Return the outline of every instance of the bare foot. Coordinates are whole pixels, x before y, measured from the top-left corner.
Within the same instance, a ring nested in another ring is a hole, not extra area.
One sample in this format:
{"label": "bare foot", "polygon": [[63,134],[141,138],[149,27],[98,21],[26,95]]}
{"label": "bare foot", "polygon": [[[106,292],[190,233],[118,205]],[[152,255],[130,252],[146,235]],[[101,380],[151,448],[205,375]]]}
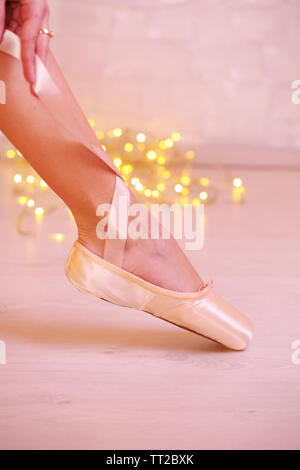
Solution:
{"label": "bare foot", "polygon": [[176,291],[187,292],[192,292],[197,291],[203,286],[203,282],[176,241],[173,238],[165,240],[145,240],[141,239],[137,240],[128,240],[126,244],[123,269],[124,269],[142,278],[147,281],[164,288]]}

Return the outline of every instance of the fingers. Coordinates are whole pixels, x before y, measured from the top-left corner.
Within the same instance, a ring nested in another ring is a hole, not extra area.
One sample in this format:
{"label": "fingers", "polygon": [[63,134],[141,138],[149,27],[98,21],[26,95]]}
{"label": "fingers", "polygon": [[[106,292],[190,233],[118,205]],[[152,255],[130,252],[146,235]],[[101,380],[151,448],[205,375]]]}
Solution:
{"label": "fingers", "polygon": [[[45,0],[21,0],[21,14],[24,19],[21,32],[21,55],[25,79],[32,84],[36,81],[35,58],[35,53],[37,48],[37,44],[40,35],[39,32],[42,26],[42,22],[47,12],[47,5]],[[42,54],[47,50],[47,44],[42,44]]]}
{"label": "fingers", "polygon": [[10,20],[8,25],[7,28],[8,29],[15,33],[16,33],[18,27],[18,23],[16,21],[12,20]]}
{"label": "fingers", "polygon": [[19,4],[15,2],[7,2],[6,17],[6,28],[17,34],[18,29],[20,26],[20,14]]}
{"label": "fingers", "polygon": [[[49,39],[50,41],[49,35],[45,34],[38,34],[37,41],[36,50],[37,54],[45,64],[46,61],[49,48]],[[42,22],[41,27],[46,28],[50,27],[49,26],[49,11],[47,6]]]}
{"label": "fingers", "polygon": [[41,19],[40,19],[39,15],[31,18],[24,23],[22,27],[21,38],[21,55],[23,66],[24,75],[26,80],[30,83],[34,83],[36,78],[35,65],[35,53],[37,37]]}
{"label": "fingers", "polygon": [[0,0],[0,42],[2,41],[5,29],[5,22],[6,4],[6,0]]}

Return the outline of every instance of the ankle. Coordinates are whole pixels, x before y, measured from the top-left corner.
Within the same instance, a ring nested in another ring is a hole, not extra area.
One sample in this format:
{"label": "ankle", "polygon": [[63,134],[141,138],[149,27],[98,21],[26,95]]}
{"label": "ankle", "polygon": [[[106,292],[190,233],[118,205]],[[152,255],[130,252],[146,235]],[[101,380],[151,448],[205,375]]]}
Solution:
{"label": "ankle", "polygon": [[100,257],[104,257],[104,250],[105,240],[100,240],[102,239],[97,238],[96,233],[92,233],[95,231],[95,228],[91,230],[87,225],[84,225],[77,223],[78,236],[77,237],[78,241],[84,246],[95,254]]}

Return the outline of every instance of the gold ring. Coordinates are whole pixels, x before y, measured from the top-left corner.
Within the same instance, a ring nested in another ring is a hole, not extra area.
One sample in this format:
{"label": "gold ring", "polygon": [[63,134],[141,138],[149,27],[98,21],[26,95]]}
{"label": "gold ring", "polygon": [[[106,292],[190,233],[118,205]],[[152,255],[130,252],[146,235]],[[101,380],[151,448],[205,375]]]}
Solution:
{"label": "gold ring", "polygon": [[39,32],[41,34],[45,34],[49,36],[51,38],[53,37],[54,33],[47,28],[41,28]]}

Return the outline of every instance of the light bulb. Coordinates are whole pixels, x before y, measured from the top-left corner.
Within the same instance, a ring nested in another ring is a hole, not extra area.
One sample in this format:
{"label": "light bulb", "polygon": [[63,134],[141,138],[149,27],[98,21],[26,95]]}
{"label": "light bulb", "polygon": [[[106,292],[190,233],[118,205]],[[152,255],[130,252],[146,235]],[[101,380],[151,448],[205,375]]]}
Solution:
{"label": "light bulb", "polygon": [[40,207],[39,207],[35,209],[35,214],[38,216],[40,216],[44,214],[44,209]]}
{"label": "light bulb", "polygon": [[156,158],[156,152],[153,150],[151,150],[147,152],[147,155],[148,159],[153,160]]}
{"label": "light bulb", "polygon": [[183,175],[180,180],[180,182],[184,185],[189,185],[190,183],[190,177],[187,175]]}
{"label": "light bulb", "polygon": [[7,150],[6,154],[9,159],[10,159],[14,158],[16,154],[15,150],[11,149],[10,149],[8,150]]}
{"label": "light bulb", "polygon": [[122,129],[120,128],[115,128],[113,131],[113,135],[116,137],[120,137],[122,134]]}
{"label": "light bulb", "polygon": [[118,158],[114,158],[113,161],[113,162],[116,167],[120,167],[122,164],[122,159],[117,157]]}
{"label": "light bulb", "polygon": [[35,180],[34,176],[30,175],[26,178],[27,183],[32,184],[33,184]]}
{"label": "light bulb", "polygon": [[132,151],[134,147],[132,143],[128,142],[126,143],[125,143],[124,147],[125,151],[130,152]]}
{"label": "light bulb", "polygon": [[174,186],[174,190],[179,193],[180,192],[182,191],[183,187],[181,184],[177,184]]}
{"label": "light bulb", "polygon": [[145,142],[146,138],[146,135],[143,133],[138,133],[136,137],[136,140],[140,143],[141,143]]}
{"label": "light bulb", "polygon": [[209,185],[210,183],[210,182],[209,178],[205,177],[201,177],[203,178],[200,178],[200,184],[205,187]]}
{"label": "light bulb", "polygon": [[233,184],[235,187],[239,187],[242,186],[242,179],[240,178],[234,178],[233,180]]}
{"label": "light bulb", "polygon": [[14,174],[14,182],[16,183],[20,183],[22,180],[22,176],[20,174],[16,174],[15,176]]}
{"label": "light bulb", "polygon": [[179,132],[173,132],[171,136],[171,137],[173,140],[174,141],[179,141],[181,138],[181,136]]}

